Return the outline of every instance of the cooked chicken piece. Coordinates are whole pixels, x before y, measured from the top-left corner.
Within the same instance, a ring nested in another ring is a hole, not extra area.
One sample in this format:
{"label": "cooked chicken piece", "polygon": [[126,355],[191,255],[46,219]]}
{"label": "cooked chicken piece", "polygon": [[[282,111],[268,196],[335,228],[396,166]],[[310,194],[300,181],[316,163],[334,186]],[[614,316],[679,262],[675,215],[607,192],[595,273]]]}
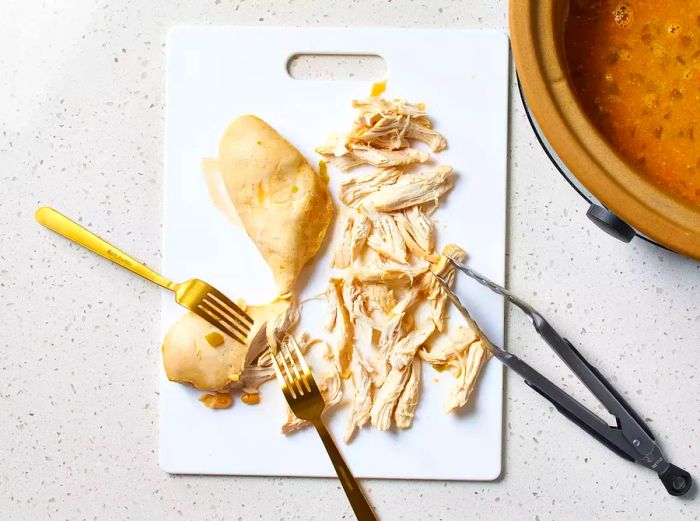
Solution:
{"label": "cooked chicken piece", "polygon": [[[431,305],[431,317],[439,332],[445,329],[445,317],[447,300],[447,296],[439,283],[432,273],[426,273],[421,279],[421,288]],[[437,275],[441,276],[451,287],[454,283],[455,275],[455,269],[446,257],[450,257],[459,262],[463,262],[466,258],[466,252],[461,248],[453,244],[448,244],[443,248],[442,255],[439,260],[433,267],[431,271]]]}
{"label": "cooked chicken piece", "polygon": [[351,215],[347,217],[343,232],[342,238],[335,249],[332,261],[331,266],[335,268],[342,269],[346,268],[351,264],[352,260],[353,232],[354,220]]}
{"label": "cooked chicken piece", "polygon": [[349,277],[342,282],[342,292],[343,302],[348,313],[353,326],[359,322],[363,322],[369,326],[371,322],[365,303],[362,292],[363,290],[361,285],[355,278]]}
{"label": "cooked chicken piece", "polygon": [[403,283],[410,284],[420,275],[427,272],[430,266],[427,262],[422,261],[418,261],[411,264],[401,264],[391,261],[357,267],[352,274],[360,281],[364,283]]}
{"label": "cooked chicken piece", "polygon": [[468,401],[475,387],[480,372],[486,361],[490,358],[490,354],[480,341],[476,341],[470,345],[467,351],[460,353],[456,361],[458,369],[457,383],[451,390],[445,405],[445,413],[449,413],[465,405]]}
{"label": "cooked chicken piece", "polygon": [[406,148],[397,150],[380,150],[358,145],[352,147],[350,154],[356,158],[363,160],[363,162],[376,167],[384,168],[402,165],[407,165],[415,163],[425,163],[430,157],[429,153],[410,148]]}
{"label": "cooked chicken piece", "polygon": [[392,369],[387,376],[385,381],[376,394],[375,399],[370,412],[371,421],[371,425],[380,430],[388,430],[391,426],[391,420],[398,401],[405,386],[410,376],[410,365],[400,369]]}
{"label": "cooked chicken piece", "polygon": [[371,172],[362,174],[351,174],[341,180],[339,191],[339,199],[348,206],[353,207],[359,206],[364,198],[377,191],[380,187],[395,183],[403,173],[399,168],[382,168]]}
{"label": "cooked chicken piece", "polygon": [[350,375],[350,363],[352,359],[353,351],[353,328],[348,311],[344,302],[342,292],[343,280],[334,278],[330,280],[326,295],[332,310],[331,314],[335,316],[330,324],[335,337],[335,349],[333,360],[341,377],[346,380]]}
{"label": "cooked chicken piece", "polygon": [[421,103],[415,104],[399,99],[388,100],[384,98],[376,97],[359,100],[353,100],[352,105],[362,112],[362,117],[371,119],[375,115],[380,114],[385,115],[390,114],[411,116],[414,117],[426,117],[425,105]]}
{"label": "cooked chicken piece", "polygon": [[446,139],[441,134],[430,128],[411,120],[406,129],[405,136],[410,139],[414,139],[425,143],[430,147],[433,152],[439,152],[443,150],[447,147]]}
{"label": "cooked chicken piece", "polygon": [[[324,376],[318,385],[325,403],[325,411],[326,411],[338,404],[342,399],[343,395],[341,378],[338,372],[334,370]],[[281,428],[281,432],[286,435],[290,434],[311,425],[308,421],[297,418],[287,406],[287,419]]]}
{"label": "cooked chicken piece", "polygon": [[445,368],[454,359],[469,348],[470,345],[477,340],[476,334],[468,327],[464,325],[459,325],[451,335],[441,334],[436,336],[417,353],[421,359],[439,369]]}
{"label": "cooked chicken piece", "polygon": [[416,125],[419,125],[423,127],[428,129],[432,129],[434,127],[433,126],[429,118],[425,115],[420,115],[416,116],[411,116],[411,122]]}
{"label": "cooked chicken piece", "polygon": [[343,172],[347,172],[358,166],[365,164],[377,167],[385,168],[402,165],[407,165],[417,163],[423,163],[429,159],[430,154],[426,152],[411,148],[406,148],[395,150],[388,150],[371,148],[360,144],[353,144],[347,153],[341,156],[329,155],[324,156],[327,162]]}
{"label": "cooked chicken piece", "polygon": [[315,149],[316,153],[326,156],[331,156],[340,157],[346,154],[348,151],[346,144],[348,140],[348,136],[346,133],[334,132],[329,135],[325,144],[321,145]]}
{"label": "cooked chicken piece", "polygon": [[241,377],[242,387],[242,392],[250,394],[257,393],[261,385],[266,382],[275,378],[274,368],[271,366],[265,366],[253,365],[245,369]]}
{"label": "cooked chicken piece", "polygon": [[391,115],[382,117],[371,126],[368,127],[362,122],[353,129],[348,138],[351,143],[364,145],[380,149],[395,150],[408,147],[409,143],[404,136],[410,123],[410,119],[396,115]]}
{"label": "cooked chicken piece", "polygon": [[434,169],[415,173],[407,173],[403,175],[393,184],[381,187],[363,200],[363,205],[376,210],[388,212],[426,203],[436,201],[452,187],[453,181],[451,176],[453,168],[444,164]]}
{"label": "cooked chicken piece", "polygon": [[420,295],[420,288],[417,286],[412,286],[400,294],[396,303],[391,309],[391,314],[396,315],[407,312],[413,305],[417,303]]}
{"label": "cooked chicken piece", "polygon": [[249,236],[268,264],[281,294],[291,293],[298,275],[304,265],[320,248],[333,214],[333,206],[326,184],[298,151],[271,127],[255,116],[248,115],[236,118],[225,131],[219,146],[219,167],[229,196]]}
{"label": "cooked chicken piece", "polygon": [[212,333],[218,333],[217,329],[205,320],[191,312],[185,314],[173,324],[164,339],[162,346],[162,354],[165,371],[169,380],[189,384],[203,391],[226,391],[240,386],[243,373],[267,346],[264,326],[278,315],[284,314],[290,303],[284,300],[277,300],[267,305],[259,306],[246,306],[240,303],[255,322],[248,337],[248,345],[243,345],[227,335],[223,335],[223,343],[214,348],[205,338]]}
{"label": "cooked chicken piece", "polygon": [[339,312],[338,306],[339,302],[337,298],[333,294],[333,298],[330,298],[330,290],[333,283],[329,280],[329,286],[326,290],[325,295],[328,306],[328,314],[324,329],[329,332],[333,332],[335,330]]}
{"label": "cooked chicken piece", "polygon": [[398,428],[405,429],[410,427],[417,407],[420,389],[422,365],[419,358],[415,356],[410,367],[410,375],[400,396],[394,415],[394,420]]}
{"label": "cooked chicken piece", "polygon": [[409,365],[414,358],[419,348],[422,347],[435,330],[435,325],[430,323],[412,331],[402,338],[391,348],[388,359],[390,366],[394,369],[402,369]]}
{"label": "cooked chicken piece", "polygon": [[299,321],[300,317],[299,307],[295,299],[291,298],[287,299],[278,299],[278,301],[286,304],[283,311],[272,317],[267,321],[266,328],[266,334],[267,344],[271,349],[276,350],[278,344],[291,330]]}
{"label": "cooked chicken piece", "polygon": [[366,112],[361,115],[353,129],[346,139],[351,143],[359,143],[377,148],[395,150],[408,146],[407,139],[414,139],[426,143],[433,152],[439,152],[445,149],[447,144],[444,136],[433,130],[427,117],[421,115],[413,117],[405,115],[393,114],[379,114],[372,112]]}
{"label": "cooked chicken piece", "polygon": [[418,287],[411,287],[401,297],[388,313],[389,319],[385,322],[377,343],[377,353],[373,361],[373,365],[375,369],[372,375],[374,384],[378,387],[382,386],[391,367],[390,361],[390,357],[394,349],[405,337],[410,336],[410,332],[412,328],[412,320],[411,316],[407,314],[411,307],[418,301],[419,291]]}
{"label": "cooked chicken piece", "polygon": [[[256,395],[259,391],[259,387],[265,382],[275,378],[275,374],[271,359],[272,355],[269,349],[265,349],[258,357],[251,366],[245,368],[240,379],[243,393],[250,395]],[[302,352],[305,353],[310,345],[318,340],[310,340],[310,335],[305,332],[299,337],[298,344]]]}
{"label": "cooked chicken piece", "polygon": [[327,163],[334,167],[342,172],[348,172],[353,169],[361,165],[367,164],[365,160],[354,155],[355,154],[348,153],[340,157],[334,156],[324,156]]}
{"label": "cooked chicken piece", "polygon": [[433,222],[416,206],[394,213],[393,215],[397,225],[406,245],[411,253],[430,262],[435,262],[439,259],[435,254],[435,238]]}
{"label": "cooked chicken piece", "polygon": [[[442,278],[451,285],[454,283],[455,275],[455,269],[449,261],[448,257],[453,259],[459,262],[463,262],[467,256],[466,252],[460,247],[454,244],[450,243],[443,247],[441,256],[438,261],[431,267],[431,271]],[[442,293],[442,287],[435,277],[424,277],[422,280],[422,289],[428,298],[432,300]]]}
{"label": "cooked chicken piece", "polygon": [[394,345],[398,343],[407,333],[408,328],[405,322],[405,313],[400,313],[389,318],[382,329],[377,347],[377,353],[372,362],[374,370],[371,374],[375,387],[382,387],[385,382],[390,369],[389,359],[390,353]]}
{"label": "cooked chicken piece", "polygon": [[363,285],[363,291],[362,295],[364,300],[365,308],[369,317],[372,328],[378,331],[382,330],[390,316],[392,308],[396,305],[396,301],[393,290],[387,286],[383,284],[368,283]]}
{"label": "cooked chicken piece", "polygon": [[294,433],[298,431],[311,425],[309,421],[297,418],[288,406],[286,407],[287,417],[285,423],[281,427],[281,433],[285,435],[289,435]]}
{"label": "cooked chicken piece", "polygon": [[352,366],[353,401],[352,409],[348,424],[344,438],[345,443],[349,442],[357,429],[366,425],[370,420],[370,413],[372,406],[372,399],[371,395],[372,381],[370,377],[372,370],[371,366],[365,361],[359,350],[354,355]]}
{"label": "cooked chicken piece", "polygon": [[370,212],[368,216],[372,224],[372,229],[367,241],[367,245],[373,249],[383,257],[387,258],[402,264],[407,262],[407,255],[406,246],[395,220],[391,215],[377,212]]}
{"label": "cooked chicken piece", "polygon": [[401,149],[410,148],[410,142],[407,138],[402,136],[397,136],[387,135],[385,136],[377,137],[372,141],[371,146],[380,149],[393,150],[397,150]]}
{"label": "cooked chicken piece", "polygon": [[364,213],[357,213],[354,218],[353,228],[351,234],[351,262],[353,262],[360,257],[363,249],[372,230],[371,220]]}

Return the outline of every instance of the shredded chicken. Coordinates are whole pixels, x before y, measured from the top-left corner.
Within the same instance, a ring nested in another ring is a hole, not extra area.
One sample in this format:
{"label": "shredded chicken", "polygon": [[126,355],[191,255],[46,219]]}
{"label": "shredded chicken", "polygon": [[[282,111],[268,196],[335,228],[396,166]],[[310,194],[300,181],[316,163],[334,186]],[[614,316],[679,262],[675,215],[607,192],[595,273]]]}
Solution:
{"label": "shredded chicken", "polygon": [[393,214],[395,220],[402,237],[408,249],[411,253],[431,262],[436,262],[440,258],[435,255],[435,236],[433,224],[429,217],[422,212],[416,205],[405,210],[400,211]]}
{"label": "shredded chicken", "polygon": [[365,426],[370,420],[370,413],[372,406],[372,381],[370,377],[373,370],[369,364],[364,359],[361,353],[357,351],[354,356],[352,366],[353,401],[352,410],[344,438],[346,444],[350,441],[357,429]]}
{"label": "shredded chicken", "polygon": [[468,401],[475,387],[478,377],[485,362],[490,358],[490,354],[480,341],[476,341],[470,345],[467,351],[460,353],[456,360],[458,370],[457,381],[455,385],[451,390],[445,405],[445,412],[448,413],[464,406]]}
{"label": "shredded chicken", "polygon": [[365,308],[370,319],[370,324],[374,330],[381,331],[391,315],[391,311],[396,304],[396,299],[394,295],[394,291],[389,287],[383,284],[368,283],[363,285],[363,296],[365,304]]}
{"label": "shredded chicken", "polygon": [[415,163],[424,163],[430,158],[430,154],[426,152],[415,149],[409,148],[394,150],[379,150],[364,146],[356,146],[351,149],[350,154],[356,158],[361,159],[363,162],[376,167],[389,167],[407,165]]}
{"label": "shredded chicken", "polygon": [[410,376],[410,372],[409,365],[401,369],[392,369],[377,394],[370,413],[371,421],[371,425],[380,430],[388,430],[391,426],[391,422],[397,403],[406,384]]}
{"label": "shredded chicken", "polygon": [[257,393],[260,386],[265,382],[274,378],[275,377],[274,368],[271,366],[262,366],[254,365],[256,366],[251,366],[245,369],[241,377],[242,385],[242,389],[244,393],[252,394]]}
{"label": "shredded chicken", "polygon": [[277,345],[287,333],[289,333],[293,326],[297,324],[300,318],[299,307],[294,299],[290,299],[289,303],[284,312],[273,319],[268,321],[266,325],[266,335],[269,347],[275,351],[277,349]]}
{"label": "shredded chicken", "polygon": [[426,162],[430,157],[429,153],[415,149],[409,148],[394,150],[387,150],[370,148],[363,145],[358,145],[353,147],[344,155],[339,157],[335,156],[325,156],[327,161],[332,165],[342,171],[346,172],[358,166],[365,164],[377,167],[383,168],[413,164]]}
{"label": "shredded chicken", "polygon": [[[334,370],[323,377],[319,385],[319,389],[324,399],[326,410],[336,405],[341,401],[343,396],[342,387],[342,381],[339,373]],[[310,422],[297,418],[291,410],[287,407],[287,419],[281,428],[281,432],[286,435],[290,434],[310,425]]]}
{"label": "shredded chicken", "polygon": [[426,126],[411,120],[405,132],[405,137],[424,142],[430,147],[433,152],[439,152],[443,150],[447,147],[446,139],[441,134]]}
{"label": "shredded chicken", "polygon": [[397,115],[382,116],[370,126],[365,125],[363,121],[356,125],[348,139],[353,143],[361,144],[375,148],[393,150],[402,149],[411,145],[405,135],[411,123],[409,118]]}
{"label": "shredded chicken", "polygon": [[367,240],[368,245],[383,257],[387,258],[402,264],[407,263],[407,254],[406,245],[396,222],[392,216],[384,213],[374,212],[370,212],[369,217],[372,224],[372,229]]}
{"label": "shredded chicken", "polygon": [[361,100],[353,100],[352,105],[356,108],[361,110],[362,117],[366,118],[370,118],[374,115],[379,114],[393,114],[419,117],[426,117],[424,104],[415,104],[399,99],[388,100],[384,98],[376,97],[371,97]]}
{"label": "shredded chicken", "polygon": [[431,306],[431,317],[439,332],[445,329],[445,319],[447,300],[447,296],[444,290],[433,274],[441,276],[451,287],[454,283],[455,277],[455,267],[448,261],[447,256],[459,262],[466,260],[466,252],[461,248],[453,244],[448,244],[443,248],[442,255],[439,260],[432,268],[432,273],[426,273],[422,278],[421,282],[421,286],[424,293]]}
{"label": "shredded chicken", "polygon": [[[432,272],[441,276],[450,284],[454,283],[455,271],[445,255],[462,262],[466,256],[465,251],[451,243],[444,247],[441,255],[436,249],[435,227],[429,216],[437,207],[440,199],[453,186],[452,167],[445,164],[426,170],[420,166],[430,158],[430,154],[412,147],[419,140],[436,153],[448,147],[445,138],[433,128],[423,105],[396,99],[390,100],[375,96],[364,100],[356,100],[352,103],[360,112],[349,132],[333,135],[317,150],[329,164],[345,172],[362,165],[375,166],[375,170],[345,173],[340,179],[339,198],[350,212],[333,258],[333,267],[343,270],[341,277],[331,279],[327,294],[329,313],[327,329],[335,335],[335,344],[328,355],[341,378],[351,377],[353,387],[351,412],[344,438],[348,443],[358,430],[369,423],[376,429],[410,428],[420,396],[422,363],[426,362],[441,370],[451,368],[457,379],[445,404],[448,411],[461,407],[468,401],[480,371],[488,355],[472,330],[460,325],[449,336],[446,332],[446,294]],[[288,429],[302,424],[293,422]]]}
{"label": "shredded chicken", "polygon": [[380,168],[368,173],[356,174],[350,174],[341,180],[339,191],[339,199],[348,206],[353,207],[359,206],[366,197],[374,193],[381,187],[395,183],[402,174],[402,170],[392,167],[390,168]]}
{"label": "shredded chicken", "polygon": [[380,211],[387,212],[436,201],[452,187],[453,181],[451,176],[453,169],[446,165],[442,165],[432,170],[418,172],[404,173],[395,183],[381,187],[363,199],[364,206]]}
{"label": "shredded chicken", "polygon": [[378,350],[373,362],[374,371],[372,373],[372,378],[375,386],[381,388],[385,382],[390,369],[389,358],[392,347],[399,342],[400,339],[406,335],[408,328],[404,319],[406,313],[399,313],[388,320],[382,329],[378,343]]}
{"label": "shredded chicken", "polygon": [[334,252],[332,263],[332,267],[340,269],[346,268],[351,264],[352,260],[353,231],[354,223],[354,218],[348,215],[345,225],[341,242],[339,243]]}
{"label": "shredded chicken", "polygon": [[446,368],[452,359],[456,358],[462,353],[468,349],[470,345],[476,341],[477,337],[473,331],[465,325],[461,325],[450,335],[437,335],[429,345],[425,345],[418,353],[421,359],[439,369]]}
{"label": "shredded chicken", "polygon": [[343,279],[331,279],[326,295],[331,308],[331,314],[334,318],[329,322],[330,328],[335,333],[335,349],[333,358],[338,372],[344,379],[350,377],[350,362],[352,358],[353,350],[353,329],[349,314],[345,306],[343,299],[342,291]]}
{"label": "shredded chicken", "polygon": [[415,262],[412,264],[403,265],[393,261],[387,261],[366,266],[362,266],[354,271],[354,276],[363,283],[381,283],[388,284],[396,282],[402,282],[410,284],[419,276],[425,273],[429,270],[430,266],[427,262]]}
{"label": "shredded chicken", "polygon": [[410,427],[412,423],[418,403],[420,389],[422,365],[419,358],[415,356],[410,367],[410,375],[400,396],[394,415],[394,419],[397,426],[402,429],[406,429]]}
{"label": "shredded chicken", "polygon": [[366,304],[362,294],[362,286],[356,279],[349,277],[342,281],[342,299],[349,316],[350,321],[353,325],[364,320],[368,325],[371,321],[366,308]]}
{"label": "shredded chicken", "polygon": [[345,155],[341,156],[325,156],[326,163],[336,168],[342,172],[347,172],[361,165],[366,164],[364,160],[350,153],[346,153]]}
{"label": "shredded chicken", "polygon": [[330,134],[327,139],[326,143],[316,148],[316,152],[322,155],[340,157],[347,153],[348,150],[346,144],[348,137],[347,133],[335,132]]}
{"label": "shredded chicken", "polygon": [[434,324],[430,323],[427,325],[417,329],[409,333],[393,346],[389,355],[389,363],[392,368],[397,369],[403,369],[411,363],[418,350],[427,340],[431,336],[435,330]]}
{"label": "shredded chicken", "polygon": [[372,224],[370,219],[364,213],[356,213],[358,214],[354,217],[353,226],[351,234],[351,263],[360,258],[363,249],[372,230]]}
{"label": "shredded chicken", "polygon": [[410,309],[418,301],[420,289],[417,285],[409,288],[401,295],[399,299],[391,310],[392,314],[396,315],[404,313]]}
{"label": "shredded chicken", "polygon": [[[265,349],[258,357],[253,365],[251,365],[244,370],[241,376],[242,392],[249,395],[254,395],[259,393],[259,387],[265,382],[275,378],[274,368],[272,364],[272,354],[269,349]],[[320,342],[320,339],[312,339],[308,332],[303,332],[297,340],[297,344],[304,355],[314,343]],[[285,334],[282,341],[291,335]]]}

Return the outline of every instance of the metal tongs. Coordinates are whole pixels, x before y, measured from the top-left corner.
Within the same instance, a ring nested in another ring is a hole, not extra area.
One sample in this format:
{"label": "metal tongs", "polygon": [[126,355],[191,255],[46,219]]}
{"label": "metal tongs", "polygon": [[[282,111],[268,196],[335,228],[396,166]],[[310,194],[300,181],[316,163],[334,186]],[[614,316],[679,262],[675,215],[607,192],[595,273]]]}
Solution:
{"label": "metal tongs", "polygon": [[535,329],[571,370],[617,420],[617,425],[611,426],[606,422],[519,358],[492,343],[479,327],[445,280],[436,274],[437,279],[445,290],[449,299],[458,309],[492,355],[525,379],[525,383],[547,399],[565,416],[622,458],[636,462],[656,472],[670,495],[679,496],[687,494],[693,482],[689,473],[666,460],[648,426],[598,370],[594,367],[533,308],[504,288],[448,256],[452,265],[460,271],[496,293],[503,296],[529,316]]}

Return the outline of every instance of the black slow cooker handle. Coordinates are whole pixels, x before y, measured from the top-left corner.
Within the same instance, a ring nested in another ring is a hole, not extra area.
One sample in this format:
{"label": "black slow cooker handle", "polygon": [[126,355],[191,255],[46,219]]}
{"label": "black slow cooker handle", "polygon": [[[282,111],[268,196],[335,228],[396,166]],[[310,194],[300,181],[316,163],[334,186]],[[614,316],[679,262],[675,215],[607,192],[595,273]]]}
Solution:
{"label": "black slow cooker handle", "polygon": [[607,209],[597,204],[591,204],[586,215],[596,226],[613,237],[628,244],[636,235],[635,230],[628,224],[616,215],[611,212]]}

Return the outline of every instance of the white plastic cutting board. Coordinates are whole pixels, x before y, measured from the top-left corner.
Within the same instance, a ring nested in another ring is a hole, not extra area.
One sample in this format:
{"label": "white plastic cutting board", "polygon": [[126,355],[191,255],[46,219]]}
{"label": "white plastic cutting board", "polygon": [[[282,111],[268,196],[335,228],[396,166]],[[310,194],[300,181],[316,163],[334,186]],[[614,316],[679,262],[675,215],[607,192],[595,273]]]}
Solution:
{"label": "white plastic cutting board", "polygon": [[[378,54],[388,62],[388,96],[425,102],[436,128],[448,138],[449,148],[435,159],[455,167],[457,183],[436,214],[439,245],[454,242],[468,250],[472,266],[500,283],[504,280],[508,73],[508,40],[502,33],[455,30],[251,28],[219,27],[182,27],[171,30],[168,42],[167,106],[163,272],[175,280],[201,277],[234,298],[263,303],[276,295],[269,271],[245,233],[231,225],[210,201],[200,165],[203,157],[216,157],[219,139],[229,122],[238,115],[252,112],[267,121],[315,164],[318,159],[313,150],[332,131],[347,129],[355,116],[350,100],[368,96],[370,83],[358,81],[298,81],[287,76],[286,61],[295,53]],[[412,429],[393,433],[363,429],[349,446],[341,444],[348,410],[329,415],[330,426],[352,470],[358,477],[422,479],[494,480],[501,473],[503,384],[501,364],[491,361],[486,367],[471,406],[457,414],[443,415],[443,404],[454,377],[425,366],[421,400]],[[306,476],[334,476],[334,471],[314,430],[307,430],[286,438],[278,432],[285,416],[282,394],[274,381],[262,386],[262,403],[252,407],[237,401],[230,410],[211,411],[198,402],[199,392],[169,381],[162,375],[160,402],[160,464],[169,473]],[[503,339],[503,304],[501,298],[461,277],[457,288],[491,338],[500,344]],[[302,276],[303,297],[323,292],[328,281],[330,249],[326,247]],[[300,328],[321,335],[326,314],[324,300],[306,303]],[[164,291],[162,321],[163,333],[184,311]]]}

